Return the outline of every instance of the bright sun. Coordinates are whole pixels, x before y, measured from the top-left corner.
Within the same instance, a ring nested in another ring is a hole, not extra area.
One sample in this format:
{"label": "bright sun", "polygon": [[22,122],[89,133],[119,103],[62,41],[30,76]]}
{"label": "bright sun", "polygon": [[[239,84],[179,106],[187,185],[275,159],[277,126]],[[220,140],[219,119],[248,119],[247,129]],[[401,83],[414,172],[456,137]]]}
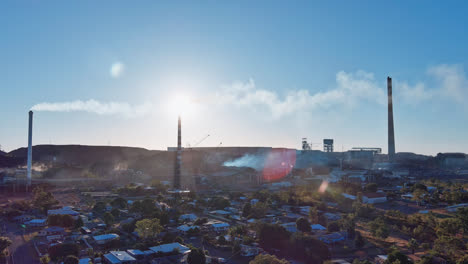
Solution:
{"label": "bright sun", "polygon": [[191,115],[194,113],[195,107],[194,108],[195,102],[193,98],[192,98],[187,94],[174,94],[168,101],[168,106],[167,104],[169,114],[172,115],[179,115],[183,117],[188,117],[186,116]]}

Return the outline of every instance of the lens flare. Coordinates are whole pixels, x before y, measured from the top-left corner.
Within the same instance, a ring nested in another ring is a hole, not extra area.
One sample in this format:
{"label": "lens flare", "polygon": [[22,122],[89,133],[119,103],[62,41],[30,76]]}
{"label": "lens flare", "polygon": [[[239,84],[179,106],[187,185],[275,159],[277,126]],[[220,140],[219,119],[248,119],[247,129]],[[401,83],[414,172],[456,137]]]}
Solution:
{"label": "lens flare", "polygon": [[267,182],[272,182],[280,180],[289,174],[292,170],[296,162],[296,151],[289,149],[272,149],[266,157],[262,173],[263,180]]}
{"label": "lens flare", "polygon": [[328,186],[328,181],[324,180],[321,184],[318,191],[321,193],[324,193],[326,190]]}

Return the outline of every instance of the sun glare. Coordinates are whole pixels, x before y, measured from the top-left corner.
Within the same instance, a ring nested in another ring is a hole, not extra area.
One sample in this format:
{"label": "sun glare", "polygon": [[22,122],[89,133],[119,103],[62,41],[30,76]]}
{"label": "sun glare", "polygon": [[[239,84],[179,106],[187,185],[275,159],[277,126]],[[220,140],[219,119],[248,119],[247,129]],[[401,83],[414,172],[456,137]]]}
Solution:
{"label": "sun glare", "polygon": [[187,94],[181,94],[183,93],[179,94],[176,94],[171,97],[168,101],[168,106],[167,104],[168,112],[171,115],[175,115],[185,117],[193,115],[195,110],[195,100]]}

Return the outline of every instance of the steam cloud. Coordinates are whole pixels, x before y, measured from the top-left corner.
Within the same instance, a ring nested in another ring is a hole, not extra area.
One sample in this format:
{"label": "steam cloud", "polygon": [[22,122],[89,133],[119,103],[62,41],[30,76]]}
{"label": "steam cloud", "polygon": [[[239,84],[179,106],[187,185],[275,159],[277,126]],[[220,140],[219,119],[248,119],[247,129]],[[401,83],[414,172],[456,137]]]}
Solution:
{"label": "steam cloud", "polygon": [[247,154],[243,156],[234,160],[226,161],[223,165],[227,167],[248,167],[252,168],[256,170],[260,170],[263,169],[265,158],[264,156]]}
{"label": "steam cloud", "polygon": [[121,115],[127,117],[136,117],[145,115],[151,112],[153,108],[153,105],[149,103],[146,103],[138,105],[131,105],[127,103],[123,102],[100,102],[93,99],[85,101],[77,100],[73,101],[52,103],[46,102],[40,103],[32,106],[31,110],[36,111],[63,112],[82,112],[95,113],[101,115]]}

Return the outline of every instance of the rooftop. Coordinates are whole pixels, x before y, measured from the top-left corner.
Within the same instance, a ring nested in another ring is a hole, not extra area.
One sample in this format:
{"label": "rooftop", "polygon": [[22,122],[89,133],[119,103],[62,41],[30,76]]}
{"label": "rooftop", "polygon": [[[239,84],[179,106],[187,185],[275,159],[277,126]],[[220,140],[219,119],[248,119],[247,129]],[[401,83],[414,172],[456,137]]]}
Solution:
{"label": "rooftop", "polygon": [[150,247],[151,250],[156,253],[158,252],[167,253],[173,252],[176,249],[181,253],[185,254],[190,252],[190,249],[187,247],[176,242],[174,243],[165,244],[153,247]]}
{"label": "rooftop", "polygon": [[95,236],[93,237],[95,241],[103,240],[107,240],[119,238],[119,235],[111,233],[112,234],[107,234]]}

